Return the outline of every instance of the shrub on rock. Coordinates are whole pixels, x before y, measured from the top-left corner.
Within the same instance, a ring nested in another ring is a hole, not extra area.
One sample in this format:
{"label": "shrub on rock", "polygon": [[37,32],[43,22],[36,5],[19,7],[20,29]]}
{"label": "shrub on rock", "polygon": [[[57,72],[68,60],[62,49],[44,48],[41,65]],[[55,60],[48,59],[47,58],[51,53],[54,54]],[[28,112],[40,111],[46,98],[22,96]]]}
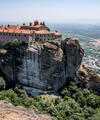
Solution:
{"label": "shrub on rock", "polygon": [[0,77],[0,90],[4,90],[6,86],[5,79],[4,81],[3,77]]}

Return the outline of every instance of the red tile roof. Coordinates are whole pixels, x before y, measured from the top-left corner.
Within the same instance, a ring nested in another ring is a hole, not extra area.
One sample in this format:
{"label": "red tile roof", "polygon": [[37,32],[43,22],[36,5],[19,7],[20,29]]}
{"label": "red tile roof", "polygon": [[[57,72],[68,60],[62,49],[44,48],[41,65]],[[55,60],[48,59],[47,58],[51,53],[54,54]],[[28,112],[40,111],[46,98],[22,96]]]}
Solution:
{"label": "red tile roof", "polygon": [[34,31],[32,30],[28,30],[16,29],[7,29],[9,30],[5,29],[0,29],[0,32],[11,33],[17,33],[30,34],[34,33]]}
{"label": "red tile roof", "polygon": [[46,30],[38,30],[40,31],[35,31],[36,34],[53,34],[53,33]]}
{"label": "red tile roof", "polygon": [[[38,30],[40,31],[32,30],[28,30],[20,29],[20,26],[14,25],[10,25],[10,27],[8,26],[0,27],[0,32],[11,33],[17,33],[30,34],[34,33],[39,34],[48,34],[61,35],[59,32],[52,32],[45,30]],[[31,26],[34,27],[41,27],[41,25],[37,25],[35,26]]]}
{"label": "red tile roof", "polygon": [[8,25],[3,27],[5,27],[5,29],[20,29],[20,26],[18,25]]}

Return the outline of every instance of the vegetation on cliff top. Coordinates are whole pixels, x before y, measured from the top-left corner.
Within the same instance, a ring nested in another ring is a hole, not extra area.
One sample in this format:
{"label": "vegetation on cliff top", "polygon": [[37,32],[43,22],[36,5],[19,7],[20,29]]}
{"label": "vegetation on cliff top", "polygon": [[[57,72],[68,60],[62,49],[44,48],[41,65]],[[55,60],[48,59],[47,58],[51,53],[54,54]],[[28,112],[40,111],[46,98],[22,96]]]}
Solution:
{"label": "vegetation on cliff top", "polygon": [[27,43],[23,42],[21,42],[17,39],[15,39],[8,42],[8,43],[4,45],[5,50],[6,49],[13,48],[20,48],[18,47],[25,45],[23,46],[27,46]]}

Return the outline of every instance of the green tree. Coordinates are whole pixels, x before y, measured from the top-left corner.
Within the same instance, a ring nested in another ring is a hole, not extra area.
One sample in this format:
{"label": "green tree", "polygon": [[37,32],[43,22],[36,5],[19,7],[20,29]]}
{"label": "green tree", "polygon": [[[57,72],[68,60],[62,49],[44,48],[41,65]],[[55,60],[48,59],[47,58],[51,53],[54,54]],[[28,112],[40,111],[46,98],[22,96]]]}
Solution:
{"label": "green tree", "polygon": [[5,45],[4,47],[6,48],[10,48],[8,47],[12,48],[16,48],[20,47],[20,43],[21,44],[19,40],[17,39],[15,39],[10,41],[6,44]]}
{"label": "green tree", "polygon": [[45,21],[43,21],[43,25],[46,26],[45,23]]}
{"label": "green tree", "polygon": [[52,104],[52,105],[46,108],[47,113],[48,113],[52,116],[57,116],[58,112],[55,106]]}
{"label": "green tree", "polygon": [[62,110],[58,112],[57,117],[58,120],[68,120],[64,111]]}
{"label": "green tree", "polygon": [[6,84],[4,79],[2,78],[4,77],[0,77],[0,90],[4,90],[6,88]]}
{"label": "green tree", "polygon": [[48,29],[49,33],[51,31],[49,27]]}
{"label": "green tree", "polygon": [[86,105],[86,101],[85,97],[81,96],[79,96],[77,100],[77,102],[81,105],[79,106],[84,107]]}
{"label": "green tree", "polygon": [[42,21],[41,23],[40,21],[40,25],[43,25]]}

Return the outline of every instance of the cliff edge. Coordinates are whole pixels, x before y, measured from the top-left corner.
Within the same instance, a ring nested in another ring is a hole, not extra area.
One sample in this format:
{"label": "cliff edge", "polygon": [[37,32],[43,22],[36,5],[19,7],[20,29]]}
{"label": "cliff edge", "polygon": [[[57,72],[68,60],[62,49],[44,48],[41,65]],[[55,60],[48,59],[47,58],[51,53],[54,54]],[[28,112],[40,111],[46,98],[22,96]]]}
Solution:
{"label": "cliff edge", "polygon": [[1,50],[0,53],[0,68],[4,74],[10,82],[15,82],[22,85],[23,87],[27,92],[28,93],[32,95],[35,95],[43,93],[53,93],[64,86],[67,81],[66,80],[67,77],[73,77],[75,76],[77,71],[80,67],[82,60],[82,59],[84,55],[84,51],[81,47],[78,41],[70,38],[68,38],[64,40],[59,39],[45,42],[44,44],[34,43],[34,45],[29,48],[19,47],[21,48],[15,49]]}

